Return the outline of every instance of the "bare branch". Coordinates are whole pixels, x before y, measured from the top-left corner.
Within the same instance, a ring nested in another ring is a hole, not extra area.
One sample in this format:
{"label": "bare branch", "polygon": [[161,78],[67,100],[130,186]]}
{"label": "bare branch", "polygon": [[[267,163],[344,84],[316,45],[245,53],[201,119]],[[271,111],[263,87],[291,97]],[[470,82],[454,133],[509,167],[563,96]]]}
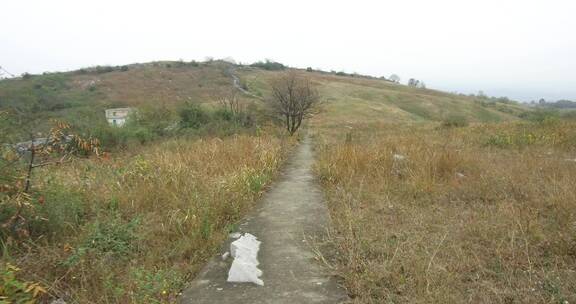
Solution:
{"label": "bare branch", "polygon": [[274,112],[284,120],[288,132],[292,135],[298,130],[303,120],[313,114],[320,102],[320,98],[319,93],[308,78],[298,74],[294,71],[289,71],[272,81],[272,92],[271,97],[268,101]]}

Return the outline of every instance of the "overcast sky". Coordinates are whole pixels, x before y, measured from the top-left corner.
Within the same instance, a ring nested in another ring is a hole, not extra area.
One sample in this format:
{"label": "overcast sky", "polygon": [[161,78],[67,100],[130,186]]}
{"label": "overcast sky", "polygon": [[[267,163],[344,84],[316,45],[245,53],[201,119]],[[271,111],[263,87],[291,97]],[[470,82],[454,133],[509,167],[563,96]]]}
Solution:
{"label": "overcast sky", "polygon": [[482,90],[491,95],[504,95],[524,101],[541,98],[554,99],[564,98],[576,99],[576,0],[488,0],[334,1],[292,0],[281,1],[261,0],[152,1],[102,0],[94,1],[72,0],[1,0],[0,51],[0,66],[14,74],[69,70],[96,65],[113,65],[160,60],[201,60],[208,56],[216,58],[231,57],[244,63],[270,58],[294,67],[309,67],[382,76],[397,73],[405,83],[409,78],[421,79],[431,88],[469,93]]}

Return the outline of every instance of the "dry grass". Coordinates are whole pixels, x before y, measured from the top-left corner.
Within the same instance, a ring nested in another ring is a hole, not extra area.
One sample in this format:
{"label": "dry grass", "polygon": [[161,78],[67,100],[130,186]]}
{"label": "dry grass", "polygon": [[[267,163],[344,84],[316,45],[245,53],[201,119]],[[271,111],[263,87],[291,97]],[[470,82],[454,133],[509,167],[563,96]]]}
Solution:
{"label": "dry grass", "polygon": [[221,66],[216,63],[210,64],[202,64],[196,67],[188,66],[177,66],[176,62],[171,62],[172,67],[165,67],[165,64],[138,66],[124,72],[118,71],[101,74],[73,75],[69,83],[74,90],[86,91],[93,86],[101,95],[99,101],[114,102],[132,106],[138,106],[142,104],[153,103],[153,104],[164,103],[168,105],[180,104],[186,102],[209,102],[214,101],[214,91],[232,87],[232,79],[223,72],[226,66]]}
{"label": "dry grass", "polygon": [[356,303],[572,303],[576,300],[576,161],[566,160],[576,158],[576,125],[568,123],[552,123],[547,125],[520,124],[474,125],[466,128],[448,129],[425,126],[402,127],[386,126],[363,130],[348,136],[347,142],[334,136],[324,138],[325,143],[319,146],[318,174],[327,192],[333,224],[332,243],[338,254],[333,263]]}
{"label": "dry grass", "polygon": [[173,303],[183,285],[215,251],[232,226],[253,203],[276,173],[293,143],[271,135],[262,134],[258,136],[236,136],[224,139],[204,139],[191,142],[180,140],[169,141],[156,147],[150,147],[133,156],[125,155],[105,160],[79,161],[54,171],[38,174],[45,177],[38,186],[42,193],[46,193],[42,212],[49,220],[37,223],[35,238],[25,246],[5,253],[3,259],[19,266],[27,280],[44,283],[51,295],[65,298],[68,303]]}
{"label": "dry grass", "polygon": [[[406,123],[433,121],[440,121],[452,115],[460,115],[472,122],[485,122],[506,121],[518,119],[517,115],[527,110],[523,107],[511,104],[486,105],[476,98],[426,89],[418,89],[381,80],[341,76],[298,70],[297,73],[310,78],[313,83],[317,85],[321,96],[325,101],[325,115],[321,115],[314,119],[313,125],[317,127],[325,127],[332,128],[344,125],[355,125],[361,123],[379,123],[383,122]],[[238,69],[238,73],[246,84],[250,91],[258,95],[265,96],[269,94],[269,87],[268,82],[276,76],[277,72],[248,68]]]}

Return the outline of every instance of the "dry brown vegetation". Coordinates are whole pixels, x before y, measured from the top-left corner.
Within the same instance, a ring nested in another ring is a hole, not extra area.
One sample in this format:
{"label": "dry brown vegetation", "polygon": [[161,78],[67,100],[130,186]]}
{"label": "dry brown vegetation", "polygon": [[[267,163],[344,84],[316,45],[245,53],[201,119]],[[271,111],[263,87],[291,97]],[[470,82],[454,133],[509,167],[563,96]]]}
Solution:
{"label": "dry brown vegetation", "polygon": [[124,105],[135,106],[147,103],[158,103],[177,104],[188,101],[199,102],[212,100],[211,94],[214,90],[231,86],[231,78],[222,72],[227,66],[223,64],[214,63],[210,64],[200,64],[196,66],[191,66],[184,63],[174,62],[160,62],[134,66],[126,71],[116,71],[100,74],[79,74],[71,76],[68,84],[74,89],[89,91],[93,89],[101,94],[99,102],[120,102]]}
{"label": "dry brown vegetation", "polygon": [[318,147],[317,173],[327,193],[333,225],[331,242],[338,254],[332,261],[355,303],[574,303],[576,297],[576,124],[550,121],[542,124],[516,123],[471,126],[463,128],[443,128],[436,125],[405,126],[391,125],[370,125],[351,131],[345,139],[323,131],[320,135],[322,143]]}
{"label": "dry brown vegetation", "polygon": [[[115,156],[91,160],[77,160],[60,168],[38,173],[35,191],[39,196],[33,198],[37,216],[32,222],[30,240],[18,244],[3,244],[2,266],[7,263],[19,266],[18,279],[40,283],[52,297],[62,297],[70,303],[172,303],[185,283],[215,251],[234,223],[253,203],[274,176],[293,143],[275,135],[262,133],[256,136],[239,135],[222,139],[216,138],[200,139],[195,141],[173,140]],[[4,283],[9,280],[8,269],[3,274]]]}
{"label": "dry brown vegetation", "polygon": [[[477,97],[465,96],[427,89],[420,89],[392,83],[382,80],[360,78],[297,70],[297,74],[308,77],[313,85],[317,88],[322,99],[326,115],[322,115],[320,125],[324,126],[329,125],[336,127],[343,125],[355,125],[361,123],[396,122],[394,123],[441,121],[452,115],[460,115],[466,117],[469,122],[493,122],[513,120],[526,111],[524,107],[513,104],[507,104],[487,101]],[[256,95],[267,96],[271,94],[269,82],[277,76],[278,72],[269,71],[247,68],[238,68],[238,73],[250,91]]]}

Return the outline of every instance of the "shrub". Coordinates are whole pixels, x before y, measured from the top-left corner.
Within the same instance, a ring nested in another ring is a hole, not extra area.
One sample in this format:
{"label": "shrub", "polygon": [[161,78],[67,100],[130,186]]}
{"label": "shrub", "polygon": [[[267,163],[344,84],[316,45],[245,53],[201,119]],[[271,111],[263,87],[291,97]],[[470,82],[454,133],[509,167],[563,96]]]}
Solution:
{"label": "shrub", "polygon": [[261,61],[251,64],[250,66],[272,71],[283,70],[287,67],[281,63],[271,61],[267,59],[263,62]]}
{"label": "shrub", "polygon": [[456,127],[463,127],[468,126],[468,122],[466,118],[466,117],[458,115],[451,115],[447,117],[442,121],[442,126],[445,127],[449,128]]}
{"label": "shrub", "polygon": [[190,128],[197,129],[204,125],[209,121],[209,117],[208,113],[197,104],[187,103],[180,109],[179,113],[180,119],[180,123],[181,127],[186,128]]}
{"label": "shrub", "polygon": [[110,66],[96,66],[95,70],[94,68],[96,74],[100,74],[112,72],[114,71],[114,67]]}
{"label": "shrub", "polygon": [[142,127],[149,130],[152,134],[160,136],[166,135],[176,119],[176,113],[171,109],[165,106],[143,106],[133,113],[129,119],[128,126],[133,126]]}
{"label": "shrub", "polygon": [[231,121],[235,119],[235,116],[233,112],[229,110],[225,109],[217,109],[213,114],[213,115],[216,120]]}

